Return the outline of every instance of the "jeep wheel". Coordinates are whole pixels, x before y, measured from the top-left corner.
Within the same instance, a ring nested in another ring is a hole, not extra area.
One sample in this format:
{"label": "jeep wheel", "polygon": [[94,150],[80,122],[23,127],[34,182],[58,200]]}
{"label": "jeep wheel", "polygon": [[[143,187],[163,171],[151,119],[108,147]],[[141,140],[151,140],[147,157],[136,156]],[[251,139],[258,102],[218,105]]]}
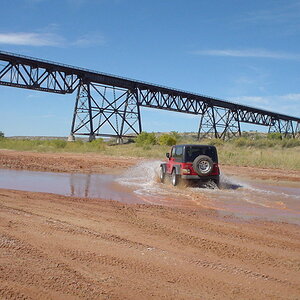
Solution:
{"label": "jeep wheel", "polygon": [[174,186],[178,185],[179,181],[179,177],[176,173],[176,171],[177,170],[173,169],[171,176],[172,185]]}
{"label": "jeep wheel", "polygon": [[193,167],[196,172],[201,176],[205,175],[209,175],[212,171],[213,167],[213,162],[211,158],[205,155],[198,155],[200,156],[196,157],[193,163]]}
{"label": "jeep wheel", "polygon": [[161,165],[160,170],[160,182],[163,183],[165,182],[165,174],[164,169]]}

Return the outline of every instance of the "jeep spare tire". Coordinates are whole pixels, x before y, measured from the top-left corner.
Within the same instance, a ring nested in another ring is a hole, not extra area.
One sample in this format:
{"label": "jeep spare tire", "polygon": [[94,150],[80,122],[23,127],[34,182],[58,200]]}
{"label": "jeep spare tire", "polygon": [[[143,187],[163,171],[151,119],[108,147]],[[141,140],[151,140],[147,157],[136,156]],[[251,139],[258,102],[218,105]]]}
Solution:
{"label": "jeep spare tire", "polygon": [[199,155],[198,158],[197,156],[193,162],[193,167],[196,173],[201,176],[208,175],[212,172],[213,166],[213,162],[211,158],[205,155]]}

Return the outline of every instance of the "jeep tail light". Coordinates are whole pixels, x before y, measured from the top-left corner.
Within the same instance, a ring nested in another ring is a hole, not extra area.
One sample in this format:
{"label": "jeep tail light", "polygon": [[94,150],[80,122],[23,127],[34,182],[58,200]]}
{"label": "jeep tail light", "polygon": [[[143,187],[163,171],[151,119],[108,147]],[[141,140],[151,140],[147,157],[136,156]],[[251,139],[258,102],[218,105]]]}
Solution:
{"label": "jeep tail light", "polygon": [[181,174],[184,175],[192,173],[191,172],[191,170],[186,168],[185,169],[181,169]]}
{"label": "jeep tail light", "polygon": [[215,163],[213,166],[212,175],[219,175],[220,173],[218,164]]}

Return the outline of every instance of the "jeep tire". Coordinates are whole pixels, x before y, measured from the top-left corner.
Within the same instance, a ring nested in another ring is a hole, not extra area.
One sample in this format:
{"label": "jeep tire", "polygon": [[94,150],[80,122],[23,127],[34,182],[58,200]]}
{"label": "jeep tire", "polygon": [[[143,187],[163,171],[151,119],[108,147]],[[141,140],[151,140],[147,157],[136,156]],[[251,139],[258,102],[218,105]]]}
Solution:
{"label": "jeep tire", "polygon": [[178,185],[179,181],[179,175],[176,174],[176,170],[174,168],[171,175],[171,181],[173,186],[174,186]]}
{"label": "jeep tire", "polygon": [[163,183],[165,182],[165,174],[163,166],[161,166],[160,169],[160,175],[159,173],[160,178],[160,182]]}
{"label": "jeep tire", "polygon": [[203,176],[211,174],[213,169],[213,162],[211,158],[205,155],[199,155],[198,158],[197,156],[193,162],[193,167],[195,171],[196,171],[198,175]]}

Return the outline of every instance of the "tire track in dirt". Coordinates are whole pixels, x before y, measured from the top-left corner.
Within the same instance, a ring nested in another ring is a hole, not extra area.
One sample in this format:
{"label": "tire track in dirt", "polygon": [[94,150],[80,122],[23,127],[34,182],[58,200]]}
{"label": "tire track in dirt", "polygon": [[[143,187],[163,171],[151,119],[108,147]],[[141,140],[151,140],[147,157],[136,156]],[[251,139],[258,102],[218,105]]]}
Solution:
{"label": "tire track in dirt", "polygon": [[[220,284],[217,280],[213,280],[198,275],[198,278],[193,272],[187,264],[185,269],[181,269],[181,274],[176,273],[170,268],[156,266],[148,262],[140,262],[137,257],[131,258],[123,258],[110,255],[97,255],[97,253],[93,253],[82,251],[73,251],[69,249],[67,250],[63,250],[64,255],[76,261],[77,259],[80,263],[95,264],[99,263],[101,266],[108,267],[112,270],[118,270],[118,274],[123,271],[128,277],[129,281],[133,273],[140,279],[135,279],[136,283],[141,279],[151,284],[154,278],[159,276],[162,285],[169,284],[171,288],[175,283],[185,289],[185,298],[194,297],[198,298],[197,294],[194,294],[188,289],[200,284],[201,288],[205,289],[205,285],[209,286],[209,285],[213,284],[221,289],[224,283]],[[169,299],[176,297],[176,293],[170,289]],[[190,269],[187,273],[186,269]]]}
{"label": "tire track in dirt", "polygon": [[[268,275],[266,274],[255,272],[251,270],[242,268],[240,267],[228,265],[220,263],[215,263],[210,261],[204,260],[198,260],[194,261],[190,262],[197,265],[204,268],[208,268],[214,270],[218,270],[221,272],[226,272],[237,275],[245,275],[246,277],[265,280],[273,281],[277,283],[280,283],[285,285],[292,286],[292,284],[286,280],[282,280]],[[293,285],[294,288],[299,288],[298,285],[294,284]]]}
{"label": "tire track in dirt", "polygon": [[195,230],[193,235],[182,231],[182,227],[180,223],[181,231],[177,231],[174,227],[170,227],[164,226],[160,221],[159,226],[157,221],[153,222],[146,218],[138,216],[135,210],[132,208],[126,211],[127,220],[130,220],[131,224],[137,225],[152,234],[156,234],[160,236],[167,236],[170,238],[183,245],[189,245],[203,250],[207,252],[211,252],[221,258],[230,258],[239,259],[245,261],[250,261],[255,264],[262,265],[260,264],[283,266],[290,270],[300,271],[300,262],[297,260],[289,259],[279,256],[275,258],[268,254],[268,252],[244,247],[228,242],[216,239],[212,234],[210,238],[204,238],[203,236],[195,235]]}
{"label": "tire track in dirt", "polygon": [[[240,259],[246,259],[248,260],[255,256],[255,260],[259,259],[261,263],[269,262],[269,264],[276,263],[275,260],[266,255],[262,252],[250,253],[248,249],[234,246],[227,243],[219,242],[209,239],[192,235],[174,230],[169,228],[160,226],[158,227],[154,224],[150,222],[146,222],[144,218],[139,220],[133,208],[127,208],[126,212],[127,220],[131,219],[134,226],[138,224],[141,228],[145,228],[152,233],[153,232],[174,238],[176,241],[186,245],[191,245],[216,254],[221,257],[226,258],[238,257]],[[102,234],[98,232],[92,231],[86,228],[73,225],[59,220],[51,219],[46,219],[45,222],[49,224],[49,229],[58,230],[68,233],[75,234],[87,235],[113,242],[143,249],[151,248],[151,245],[134,242],[130,240],[122,238],[116,235],[106,234]],[[280,261],[280,265],[299,271],[300,262],[294,261],[285,262],[281,257]],[[18,215],[20,212],[27,216],[31,214],[26,211],[13,209]],[[226,250],[230,248],[230,254]],[[42,218],[44,217],[40,216],[38,217]]]}
{"label": "tire track in dirt", "polygon": [[[290,230],[291,236],[296,235],[297,227],[265,222],[260,231],[260,225],[255,223],[238,223],[233,219],[222,219],[211,210],[186,210],[144,205],[124,205],[113,202],[99,202],[95,200],[63,197],[46,194],[38,194],[1,190],[2,194],[10,197],[0,197],[0,285],[3,295],[11,294],[11,286],[15,286],[16,294],[30,298],[68,299],[66,296],[89,299],[147,299],[151,298],[180,299],[296,299],[299,294],[296,261],[297,239],[284,250],[281,246],[287,235],[269,232],[266,238],[268,246],[258,245],[255,239],[263,238],[265,232],[269,229],[282,228],[283,232]],[[291,263],[295,266],[286,265]]]}
{"label": "tire track in dirt", "polygon": [[[134,261],[130,262],[108,256],[102,256],[100,260],[101,263],[107,266],[117,266],[122,269],[131,269],[133,273],[136,273],[140,275],[145,276],[150,280],[154,276],[162,276],[162,273],[159,268],[150,267],[147,265],[138,263]],[[20,252],[18,256],[26,257],[26,253],[30,251],[32,255],[35,251],[14,238],[6,236],[1,239],[5,242],[1,244],[4,248],[8,248],[13,250],[16,249]],[[49,273],[49,269],[56,268],[57,272],[57,268],[69,271],[68,264],[63,263],[59,262],[53,266],[48,266],[48,271],[45,271],[43,275],[47,277]],[[62,292],[70,292],[67,290],[62,290],[58,287],[59,281],[57,276],[52,276],[51,279],[55,280],[55,284],[51,283],[51,287]],[[170,281],[171,283],[178,282],[178,279],[170,274],[165,272],[164,275],[166,281]],[[90,255],[89,259],[93,261],[93,264],[99,262],[93,254],[92,258]],[[42,252],[38,252],[34,255],[41,259],[43,255]],[[88,231],[80,231],[80,234],[85,234],[89,235],[91,233]],[[185,280],[185,285],[192,286],[195,284],[192,284]],[[32,285],[34,283],[31,281],[29,282],[23,282],[23,283]],[[82,281],[84,278],[78,278],[78,274],[75,279]],[[48,263],[52,262],[49,257],[43,259],[47,259]],[[211,281],[204,280],[205,283],[211,284]],[[48,288],[47,283],[43,282],[44,287]],[[74,231],[69,231],[68,229],[68,233],[74,234]],[[17,277],[18,282],[21,279]],[[11,268],[8,272],[12,272]],[[34,281],[38,280],[34,277]],[[64,274],[63,277],[67,277]],[[79,288],[82,290],[82,287]]]}
{"label": "tire track in dirt", "polygon": [[86,235],[102,239],[107,241],[126,245],[130,247],[134,247],[140,249],[145,249],[151,247],[150,245],[137,242],[120,237],[121,236],[106,233],[102,233],[88,229],[88,228],[76,225],[62,221],[58,219],[50,218],[46,218],[43,216],[38,214],[34,214],[30,212],[21,209],[17,209],[9,207],[5,207],[4,205],[1,205],[0,208],[5,209],[10,212],[18,215],[22,214],[25,216],[34,216],[40,219],[41,223],[47,223],[47,230],[45,233],[46,235],[51,234],[51,231],[59,231],[70,234],[75,235]]}
{"label": "tire track in dirt", "polygon": [[25,293],[21,291],[16,290],[13,285],[13,282],[5,282],[0,280],[0,299],[7,299],[26,300],[32,300],[35,298],[30,297]]}
{"label": "tire track in dirt", "polygon": [[27,243],[7,234],[6,235],[0,234],[0,250],[4,256],[10,256],[19,264],[24,265],[27,260],[39,267],[24,271],[18,267],[17,269],[11,264],[7,265],[7,264],[0,265],[0,279],[3,281],[17,281],[18,283],[22,283],[28,286],[35,285],[38,281],[46,290],[50,290],[54,289],[55,291],[68,294],[79,295],[83,292],[89,299],[97,299],[97,295],[104,290],[90,288],[95,285],[95,281],[85,276],[79,271],[60,261],[54,260],[45,252]]}
{"label": "tire track in dirt", "polygon": [[[258,245],[271,248],[279,248],[283,250],[288,250],[296,252],[300,252],[300,244],[296,242],[300,237],[300,235],[296,236],[282,232],[282,234],[278,234],[278,231],[272,231],[272,236],[269,236],[254,229],[247,229],[244,225],[248,222],[244,222],[243,226],[245,231],[241,231],[239,225],[228,221],[224,227],[224,220],[211,222],[207,220],[203,221],[203,211],[200,213],[196,211],[192,212],[183,210],[185,212],[180,215],[180,226],[171,209],[167,213],[160,209],[156,209],[156,216],[160,216],[160,224],[168,224],[169,227],[173,228],[177,228],[179,227],[189,232],[198,230],[198,232],[205,236],[213,235],[222,238],[230,239],[232,241],[242,242],[244,241],[251,242],[254,247]],[[133,223],[136,221],[137,217],[136,213],[131,212],[125,215],[128,217],[133,219]],[[255,222],[250,222],[251,226],[255,226]],[[294,227],[298,226],[289,224],[288,226]],[[134,208],[131,208],[132,212]],[[235,221],[232,217],[233,221]],[[275,227],[276,223],[274,223]]]}
{"label": "tire track in dirt", "polygon": [[[240,267],[221,264],[210,263],[207,261],[197,261],[196,264],[208,268],[215,270],[225,271],[234,274],[244,275],[249,278],[250,277],[257,279],[259,279],[271,281],[292,286],[287,280],[282,280],[266,274],[262,273],[255,272],[251,270],[242,268]],[[144,217],[141,222],[138,217],[137,212],[134,208],[127,208],[123,215],[125,220],[131,220],[131,223],[137,225],[142,228],[148,228],[150,231],[154,229],[156,230],[159,228],[155,225],[146,222]],[[203,244],[204,243],[209,244],[205,250],[210,250],[213,248],[220,248],[220,244],[216,243],[211,246],[211,241],[202,238],[199,240],[195,239]],[[170,230],[166,231],[163,227],[163,234],[169,237],[174,235],[174,231],[172,231],[172,235]],[[253,255],[257,260],[259,259],[261,264],[261,256],[265,254],[264,252],[259,252],[260,257],[256,257],[259,255],[257,253],[253,253]],[[187,244],[191,241],[191,236],[188,236],[186,240],[182,243]],[[295,261],[291,261],[292,265],[295,266],[296,270],[299,270],[299,264],[295,264],[294,265]],[[269,264],[272,265],[272,261],[270,262],[269,256],[265,256],[266,260],[269,261]],[[233,252],[243,253],[240,248]],[[182,231],[181,233],[176,232],[175,236],[182,235]],[[247,235],[243,235],[243,240],[247,240]],[[284,265],[289,267],[291,266],[290,262]],[[282,261],[282,257],[277,257],[278,260]],[[247,253],[247,258],[249,258],[249,253]],[[296,288],[297,287],[294,283],[293,287]],[[234,239],[238,238],[240,239],[239,235]],[[232,251],[232,245],[227,245],[230,246]],[[273,248],[275,243],[272,243]],[[213,232],[218,234],[220,232]],[[225,249],[227,246],[225,244]],[[182,227],[182,224],[179,225]],[[208,231],[211,233],[212,231]],[[199,242],[198,247],[199,249]]]}

